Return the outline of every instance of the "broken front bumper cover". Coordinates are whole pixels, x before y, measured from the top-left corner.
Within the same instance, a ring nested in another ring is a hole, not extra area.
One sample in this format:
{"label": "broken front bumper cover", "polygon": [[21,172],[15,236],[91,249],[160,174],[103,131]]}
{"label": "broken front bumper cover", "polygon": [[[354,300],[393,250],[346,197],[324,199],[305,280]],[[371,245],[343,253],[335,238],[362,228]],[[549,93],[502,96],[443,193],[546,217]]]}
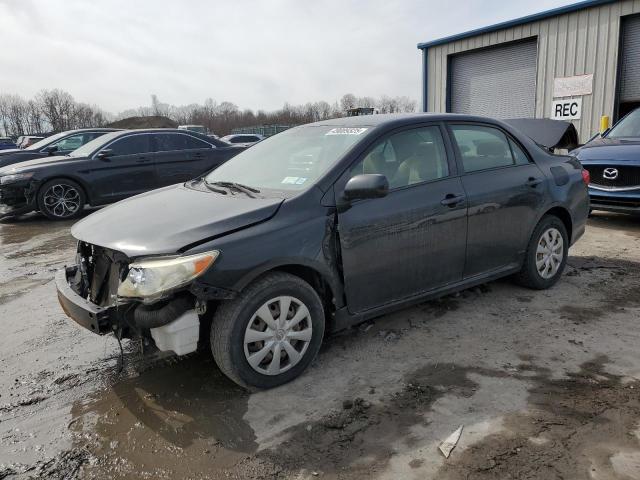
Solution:
{"label": "broken front bumper cover", "polygon": [[19,215],[32,211],[36,209],[35,202],[35,198],[33,194],[34,187],[20,183],[15,185],[5,185],[0,188],[0,218]]}
{"label": "broken front bumper cover", "polygon": [[68,279],[76,275],[78,266],[66,267],[58,271],[55,278],[57,293],[59,302],[66,315],[83,327],[97,334],[102,335],[112,332],[112,325],[117,325],[117,316],[116,307],[112,306],[108,307],[101,307],[83,298],[71,288]]}
{"label": "broken front bumper cover", "polygon": [[[193,307],[193,303],[185,297],[180,297],[171,300],[161,308],[149,310],[147,306],[137,305],[131,318],[137,332],[144,331],[149,333],[159,351],[172,351],[179,355],[183,355],[194,352],[198,348],[200,326],[199,317]],[[67,316],[86,329],[100,335],[118,332],[122,325],[128,323],[123,316],[123,311],[114,306],[102,307],[91,302],[75,292],[70,283],[77,273],[79,267],[73,266],[59,270],[56,275],[56,285],[59,302]],[[125,334],[125,338],[133,338]]]}

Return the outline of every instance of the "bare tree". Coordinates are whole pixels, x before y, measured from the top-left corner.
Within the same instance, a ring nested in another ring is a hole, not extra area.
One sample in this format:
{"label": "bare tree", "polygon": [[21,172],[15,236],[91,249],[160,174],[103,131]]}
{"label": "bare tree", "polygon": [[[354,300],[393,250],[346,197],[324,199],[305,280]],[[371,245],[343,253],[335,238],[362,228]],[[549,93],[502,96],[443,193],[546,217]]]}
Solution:
{"label": "bare tree", "polygon": [[341,99],[340,104],[342,112],[346,113],[348,109],[349,109],[353,108],[357,106],[358,100],[353,94],[349,93],[344,95]]}

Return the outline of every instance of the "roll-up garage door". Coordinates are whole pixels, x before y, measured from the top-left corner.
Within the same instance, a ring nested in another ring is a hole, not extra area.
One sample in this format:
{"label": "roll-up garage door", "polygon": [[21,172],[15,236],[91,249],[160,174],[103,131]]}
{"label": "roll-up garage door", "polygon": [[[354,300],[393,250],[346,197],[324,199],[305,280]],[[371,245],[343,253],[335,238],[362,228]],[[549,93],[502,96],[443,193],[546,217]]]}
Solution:
{"label": "roll-up garage door", "polygon": [[450,90],[449,95],[451,112],[487,116],[497,118],[533,118],[535,114],[537,39],[530,40],[458,54],[451,56],[449,75]]}
{"label": "roll-up garage door", "polygon": [[628,17],[623,19],[623,35],[622,62],[620,84],[620,102],[632,102],[640,101],[640,16],[636,16]]}

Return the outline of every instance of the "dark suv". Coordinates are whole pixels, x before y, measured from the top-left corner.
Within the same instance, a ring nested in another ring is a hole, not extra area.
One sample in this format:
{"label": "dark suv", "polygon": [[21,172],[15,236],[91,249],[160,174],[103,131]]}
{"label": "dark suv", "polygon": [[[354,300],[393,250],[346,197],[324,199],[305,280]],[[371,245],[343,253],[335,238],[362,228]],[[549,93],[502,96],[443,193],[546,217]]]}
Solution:
{"label": "dark suv", "polygon": [[594,210],[598,210],[640,215],[640,108],[627,115],[609,130],[602,135],[570,153],[576,157],[589,171],[591,180],[589,187],[591,206]]}
{"label": "dark suv", "polygon": [[97,206],[108,204],[150,190],[186,181],[203,175],[244,149],[195,132],[173,129],[151,129],[118,131],[105,134],[64,156],[53,156],[25,162],[0,169],[0,216],[16,215],[37,209],[51,219],[66,219],[78,216],[86,204]]}
{"label": "dark suv", "polygon": [[202,178],[129,199],[91,215],[71,228],[78,241],[77,264],[60,271],[56,278],[59,299],[67,315],[96,334],[114,333],[120,338],[142,338],[142,343],[181,354],[195,351],[199,343],[209,345],[221,370],[240,385],[265,388],[281,384],[298,376],[314,358],[326,332],[338,330],[399,308],[509,275],[530,288],[543,289],[552,286],[562,275],[570,246],[583,234],[589,208],[587,189],[588,174],[572,157],[551,155],[526,136],[500,121],[470,116],[417,114],[404,116],[384,115],[343,118],[293,128],[256,144]]}

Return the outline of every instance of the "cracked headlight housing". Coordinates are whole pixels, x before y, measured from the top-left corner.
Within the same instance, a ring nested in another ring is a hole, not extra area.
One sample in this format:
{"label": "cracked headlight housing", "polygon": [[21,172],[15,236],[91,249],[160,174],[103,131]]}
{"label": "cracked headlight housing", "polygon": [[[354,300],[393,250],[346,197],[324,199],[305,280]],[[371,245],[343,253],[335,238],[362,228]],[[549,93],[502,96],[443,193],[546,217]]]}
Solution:
{"label": "cracked headlight housing", "polygon": [[167,293],[187,285],[207,271],[219,255],[219,251],[213,251],[194,255],[175,257],[154,257],[138,260],[130,264],[128,275],[120,284],[118,288],[118,297],[136,299],[142,299],[144,303],[150,303],[164,297]]}

